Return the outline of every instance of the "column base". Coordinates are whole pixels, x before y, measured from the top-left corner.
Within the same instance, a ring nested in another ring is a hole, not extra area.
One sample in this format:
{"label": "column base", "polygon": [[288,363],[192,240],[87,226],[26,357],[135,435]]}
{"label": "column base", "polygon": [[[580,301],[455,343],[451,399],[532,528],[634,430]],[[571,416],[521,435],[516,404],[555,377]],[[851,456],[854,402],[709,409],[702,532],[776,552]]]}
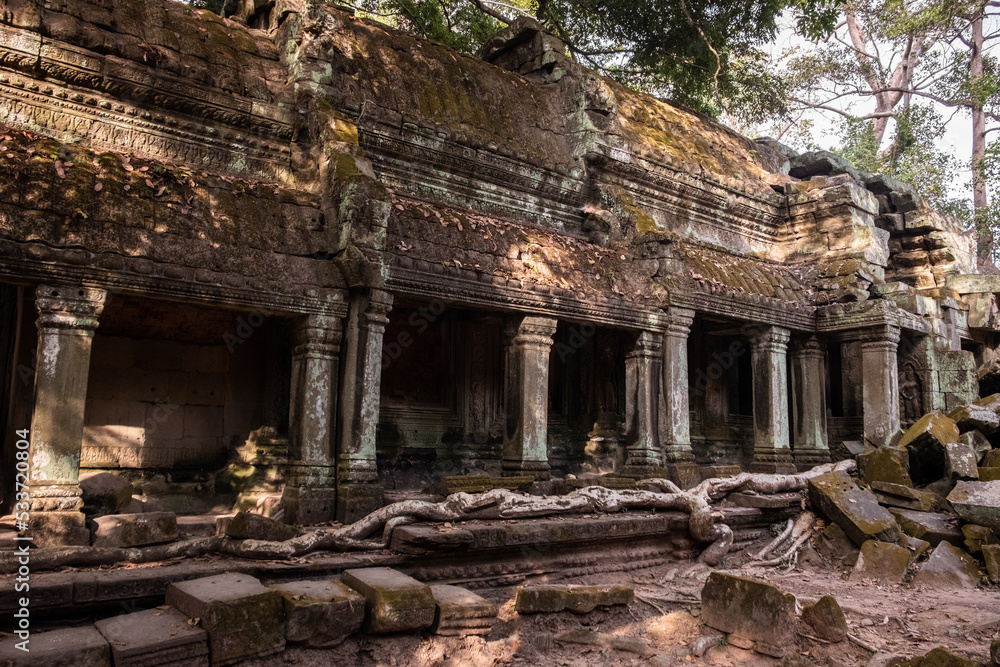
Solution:
{"label": "column base", "polygon": [[32,544],[37,547],[74,546],[90,546],[90,531],[86,526],[86,520],[84,514],[79,511],[33,511],[30,515],[30,526],[26,534],[32,537]]}
{"label": "column base", "polygon": [[341,483],[336,490],[336,520],[346,525],[352,523],[384,506],[384,487],[379,483]]}
{"label": "column base", "polygon": [[534,475],[537,481],[545,481],[551,479],[551,472],[549,463],[546,461],[536,461],[504,460],[502,463],[502,476],[506,477],[526,475]]}
{"label": "column base", "polygon": [[702,480],[701,469],[699,465],[693,461],[679,461],[666,464],[667,474],[668,478],[676,484],[682,489],[688,489],[698,485]]}
{"label": "column base", "polygon": [[823,449],[797,449],[793,451],[794,462],[799,471],[805,471],[819,465],[831,462],[831,458],[829,450]]}
{"label": "column base", "polygon": [[701,476],[703,481],[708,479],[734,477],[744,472],[741,466],[734,464],[713,464],[709,465],[700,466]]}
{"label": "column base", "polygon": [[752,473],[793,475],[798,473],[799,471],[795,463],[791,462],[765,461],[755,461],[750,464],[750,472]]}
{"label": "column base", "polygon": [[312,525],[337,520],[337,490],[332,487],[298,487],[286,486],[283,492],[281,503],[284,513],[284,521],[289,524]]}
{"label": "column base", "polygon": [[619,472],[613,474],[614,477],[631,478],[635,480],[657,478],[668,478],[669,474],[666,468],[662,466],[649,464],[631,464],[627,463]]}

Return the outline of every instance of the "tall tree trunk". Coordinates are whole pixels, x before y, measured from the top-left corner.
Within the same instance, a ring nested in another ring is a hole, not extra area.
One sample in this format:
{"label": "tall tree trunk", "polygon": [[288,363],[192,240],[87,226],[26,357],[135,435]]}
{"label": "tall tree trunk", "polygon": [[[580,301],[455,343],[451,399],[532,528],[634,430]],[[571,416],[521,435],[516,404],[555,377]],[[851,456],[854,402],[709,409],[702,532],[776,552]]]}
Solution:
{"label": "tall tree trunk", "polygon": [[980,262],[993,263],[993,254],[995,242],[992,230],[986,227],[986,215],[988,206],[986,182],[983,172],[983,162],[986,144],[985,117],[982,100],[975,93],[977,82],[983,77],[983,19],[984,9],[980,8],[972,20],[972,44],[970,74],[973,84],[972,114],[973,124],[972,152],[973,192],[974,213],[977,226],[978,254]]}

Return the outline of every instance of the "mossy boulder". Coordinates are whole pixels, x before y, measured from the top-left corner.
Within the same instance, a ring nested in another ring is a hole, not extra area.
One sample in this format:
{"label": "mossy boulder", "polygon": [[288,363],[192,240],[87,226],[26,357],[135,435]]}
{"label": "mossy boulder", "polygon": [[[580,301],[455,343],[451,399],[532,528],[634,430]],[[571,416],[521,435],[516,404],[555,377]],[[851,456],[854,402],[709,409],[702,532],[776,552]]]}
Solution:
{"label": "mossy boulder", "polygon": [[978,565],[975,560],[961,549],[947,542],[942,542],[934,548],[927,560],[921,567],[914,578],[913,584],[937,588],[952,589],[975,588],[979,581],[980,575]]}
{"label": "mossy boulder", "polygon": [[992,530],[984,526],[973,524],[967,524],[962,526],[961,531],[965,537],[964,544],[966,549],[969,553],[974,554],[981,552],[984,545],[989,545],[1000,544],[1000,541]]}
{"label": "mossy boulder", "polygon": [[1000,426],[1000,415],[991,407],[970,404],[957,407],[947,414],[948,418],[954,421],[961,433],[977,430],[985,434],[996,432]]}
{"label": "mossy boulder", "polygon": [[938,410],[925,415],[905,432],[898,443],[899,447],[907,450],[909,457],[909,474],[914,483],[918,485],[930,483],[945,476],[945,467],[946,445],[958,442],[960,434],[957,424]]}
{"label": "mossy boulder", "polygon": [[980,667],[979,663],[954,653],[950,650],[944,647],[939,647],[932,650],[923,656],[917,656],[908,660],[890,662],[891,667]]}
{"label": "mossy boulder", "polygon": [[908,454],[906,450],[889,447],[880,447],[873,450],[859,454],[857,458],[860,477],[866,483],[883,482],[910,488],[913,484],[907,468],[909,463]]}
{"label": "mossy boulder", "polygon": [[435,619],[436,605],[430,587],[400,572],[387,568],[363,568],[343,571],[342,582],[362,595],[366,601],[366,617],[363,630],[371,635],[420,630],[430,627]]}
{"label": "mossy boulder", "polygon": [[840,642],[846,639],[848,629],[845,615],[836,599],[830,595],[825,595],[815,603],[804,608],[802,614],[802,620],[811,627],[816,636],[831,642]]}
{"label": "mossy boulder", "polygon": [[992,544],[982,546],[982,554],[984,563],[986,567],[988,578],[994,583],[1000,583],[1000,545]]}
{"label": "mossy boulder", "polygon": [[758,650],[776,657],[782,657],[795,645],[796,601],[794,596],[782,591],[770,583],[726,574],[716,571],[711,574],[702,590],[702,616],[706,624],[718,630],[747,638],[757,643]]}
{"label": "mossy boulder", "polygon": [[905,576],[911,562],[911,555],[909,549],[894,544],[869,540],[862,545],[859,556],[851,575],[851,579],[873,580],[883,583],[900,584]]}
{"label": "mossy boulder", "polygon": [[840,470],[811,478],[808,484],[810,502],[831,520],[837,523],[854,543],[859,546],[870,540],[898,543],[900,535],[895,519],[886,509],[879,504],[877,499],[870,491],[858,487],[850,476]]}
{"label": "mossy boulder", "polygon": [[940,503],[940,497],[933,493],[917,490],[903,485],[877,481],[870,483],[870,488],[880,503],[887,506],[920,511],[935,511]]}

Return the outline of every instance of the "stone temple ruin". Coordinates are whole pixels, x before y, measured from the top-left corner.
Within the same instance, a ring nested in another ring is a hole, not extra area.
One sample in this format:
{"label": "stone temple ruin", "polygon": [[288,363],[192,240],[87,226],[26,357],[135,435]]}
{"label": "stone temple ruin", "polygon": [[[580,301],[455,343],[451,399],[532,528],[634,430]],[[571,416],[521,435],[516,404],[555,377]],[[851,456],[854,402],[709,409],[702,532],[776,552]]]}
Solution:
{"label": "stone temple ruin", "polygon": [[[971,404],[989,382],[998,344],[1000,277],[977,273],[974,237],[892,178],[860,173],[829,153],[795,154],[772,140],[748,140],[706,118],[599,77],[566,57],[563,44],[529,20],[518,20],[472,58],[313,0],[235,3],[228,20],[169,0],[1,0],[0,13],[0,341],[3,503],[13,511],[19,431],[30,430],[30,532],[37,546],[88,545],[99,514],[252,510],[293,524],[350,523],[391,502],[507,488],[558,494],[592,483],[634,490],[637,479],[667,479],[682,489],[740,473],[794,473],[891,445],[922,416]],[[109,471],[132,484],[125,496],[101,508],[86,503],[80,480]]]}

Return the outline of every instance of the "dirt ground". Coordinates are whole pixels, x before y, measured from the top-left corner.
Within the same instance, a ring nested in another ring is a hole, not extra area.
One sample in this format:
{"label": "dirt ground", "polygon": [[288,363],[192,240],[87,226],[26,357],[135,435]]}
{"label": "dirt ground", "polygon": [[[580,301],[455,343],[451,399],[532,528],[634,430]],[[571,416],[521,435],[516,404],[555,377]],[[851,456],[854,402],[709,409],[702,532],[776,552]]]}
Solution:
{"label": "dirt ground", "polygon": [[449,667],[511,665],[575,667],[614,665],[628,666],[713,665],[724,667],[768,667],[778,665],[880,665],[889,654],[912,658],[941,645],[982,663],[988,662],[990,641],[1000,635],[1000,587],[953,591],[921,589],[909,585],[887,586],[842,578],[847,569],[816,560],[791,570],[756,567],[729,569],[729,573],[766,580],[797,596],[800,604],[809,604],[825,594],[833,594],[844,609],[852,635],[875,650],[869,650],[851,641],[832,644],[800,635],[797,644],[784,659],[775,659],[725,643],[722,634],[706,626],[700,619],[700,591],[711,569],[689,561],[619,573],[578,577],[545,576],[528,579],[523,583],[628,584],[635,587],[636,599],[630,606],[604,609],[581,615],[570,613],[522,615],[512,611],[516,587],[472,589],[500,605],[501,611],[488,636],[463,638],[414,635],[351,638],[336,648],[324,650],[292,648],[279,655],[242,662],[246,667],[303,666]]}

